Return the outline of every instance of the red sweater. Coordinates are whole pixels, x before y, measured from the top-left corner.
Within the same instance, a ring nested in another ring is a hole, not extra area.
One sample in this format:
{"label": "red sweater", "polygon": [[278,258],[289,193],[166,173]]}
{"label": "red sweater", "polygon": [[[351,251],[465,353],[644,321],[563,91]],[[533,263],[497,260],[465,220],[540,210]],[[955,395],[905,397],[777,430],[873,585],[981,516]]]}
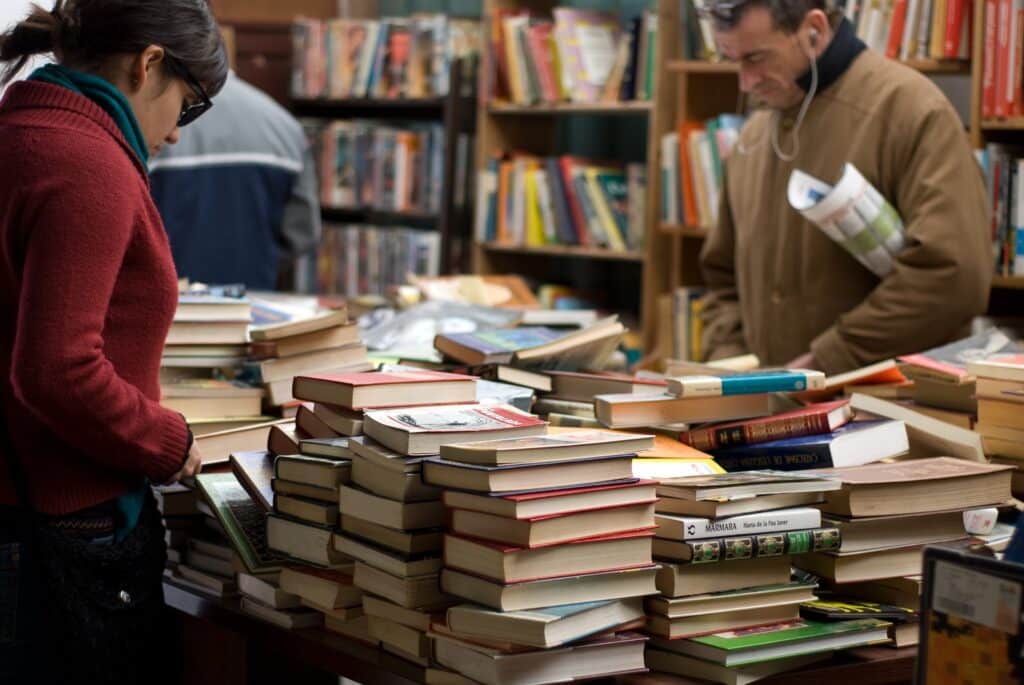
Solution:
{"label": "red sweater", "polygon": [[[116,497],[139,485],[142,475],[161,483],[181,468],[187,449],[188,429],[181,415],[160,407],[159,368],[163,346],[176,306],[176,275],[166,234],[149,192],[147,171],[107,114],[88,98],[44,82],[19,82],[11,87],[0,105],[0,303],[0,385],[6,421],[28,481],[34,508],[53,515],[72,512]],[[16,502],[7,456],[0,453],[0,504]]]}

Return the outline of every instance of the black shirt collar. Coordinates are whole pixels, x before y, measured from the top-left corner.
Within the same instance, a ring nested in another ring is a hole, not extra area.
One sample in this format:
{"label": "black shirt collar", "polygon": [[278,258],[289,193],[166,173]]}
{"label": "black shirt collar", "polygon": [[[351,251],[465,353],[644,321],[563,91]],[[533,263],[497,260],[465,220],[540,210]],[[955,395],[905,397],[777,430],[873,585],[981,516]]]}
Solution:
{"label": "black shirt collar", "polygon": [[[832,40],[817,62],[818,70],[818,92],[822,92],[842,76],[857,56],[866,49],[866,45],[857,37],[851,24],[847,19],[843,18],[839,23],[834,33]],[[796,82],[799,87],[806,92],[811,88],[811,72],[809,68]]]}

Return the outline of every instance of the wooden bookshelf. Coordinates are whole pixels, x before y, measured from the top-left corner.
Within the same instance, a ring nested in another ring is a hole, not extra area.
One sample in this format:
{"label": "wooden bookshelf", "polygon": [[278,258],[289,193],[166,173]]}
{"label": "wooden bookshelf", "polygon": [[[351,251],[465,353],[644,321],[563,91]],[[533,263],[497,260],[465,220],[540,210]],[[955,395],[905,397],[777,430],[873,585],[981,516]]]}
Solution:
{"label": "wooden bookshelf", "polygon": [[673,235],[685,238],[698,239],[702,240],[708,236],[709,228],[661,223],[658,230],[666,234]]}
{"label": "wooden bookshelf", "polygon": [[[925,74],[970,74],[972,63],[968,60],[960,60],[914,59],[902,62],[907,66]],[[729,74],[738,73],[738,65],[733,62],[719,62],[696,60],[671,60],[665,65],[669,72]]]}
{"label": "wooden bookshelf", "polygon": [[1024,131],[1024,117],[1015,117],[1006,119],[985,119],[981,121],[980,128],[984,131]]}
{"label": "wooden bookshelf", "polygon": [[626,251],[587,247],[564,245],[548,245],[542,246],[520,245],[510,245],[498,243],[482,243],[478,246],[486,252],[495,253],[534,255],[552,257],[568,257],[572,258],[634,262],[644,262],[644,253],[637,251]]}
{"label": "wooden bookshelf", "polygon": [[992,286],[994,289],[1013,290],[1024,290],[1024,275],[1018,275],[1014,276],[995,276],[993,279]]}
{"label": "wooden bookshelf", "polygon": [[[379,225],[439,230],[442,248],[440,268],[442,273],[466,271],[472,218],[471,203],[473,198],[464,195],[462,204],[456,202],[456,187],[465,180],[457,178],[457,159],[461,137],[463,144],[476,132],[476,101],[472,85],[463,78],[463,68],[459,60],[454,60],[450,67],[448,96],[432,98],[349,98],[341,99],[291,98],[292,112],[301,117],[334,120],[340,119],[415,120],[438,122],[444,126],[445,142],[440,212],[434,213],[411,211],[389,211],[370,208],[321,207],[323,220],[340,223]],[[473,171],[466,168],[467,175]]]}
{"label": "wooden bookshelf", "polygon": [[492,103],[487,106],[487,112],[492,115],[550,115],[577,114],[641,115],[647,115],[653,108],[653,103],[649,101],[632,101],[628,102],[564,103],[537,105],[519,105],[511,103]]}

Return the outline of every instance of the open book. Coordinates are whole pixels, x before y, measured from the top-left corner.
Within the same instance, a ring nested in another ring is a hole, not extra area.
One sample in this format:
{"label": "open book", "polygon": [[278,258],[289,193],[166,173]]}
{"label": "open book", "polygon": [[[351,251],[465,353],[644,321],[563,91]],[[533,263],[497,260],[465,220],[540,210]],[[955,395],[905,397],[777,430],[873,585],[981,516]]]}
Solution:
{"label": "open book", "polygon": [[886,277],[894,267],[893,257],[903,249],[905,242],[903,221],[895,209],[863,176],[853,165],[847,163],[838,184],[832,186],[800,170],[793,170],[788,183],[788,199],[792,207],[821,229],[833,240],[844,248],[863,265],[879,277]]}

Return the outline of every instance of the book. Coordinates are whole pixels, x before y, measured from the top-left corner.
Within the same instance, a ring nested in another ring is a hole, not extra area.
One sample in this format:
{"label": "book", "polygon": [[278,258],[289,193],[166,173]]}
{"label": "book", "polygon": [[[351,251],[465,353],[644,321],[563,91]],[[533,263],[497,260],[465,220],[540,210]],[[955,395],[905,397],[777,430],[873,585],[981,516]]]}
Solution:
{"label": "book", "polygon": [[363,415],[362,411],[353,410],[338,406],[321,403],[315,403],[314,408],[314,414],[318,417],[328,426],[338,434],[351,437],[362,433],[362,423]]}
{"label": "book", "polygon": [[842,480],[843,489],[826,493],[826,502],[820,507],[824,513],[855,517],[923,513],[956,509],[979,508],[1007,501],[1010,497],[1010,479],[1014,466],[970,462],[949,457],[936,457],[906,462],[872,464],[844,469],[830,469],[821,474]]}
{"label": "book", "polygon": [[655,578],[658,568],[655,564],[633,569],[626,569],[514,583],[503,583],[445,567],[441,574],[441,584],[444,592],[501,611],[514,611],[544,608],[561,604],[626,598],[656,593]]}
{"label": "book", "polygon": [[[287,319],[279,322],[252,326],[249,331],[249,337],[253,342],[276,341],[290,337],[324,330],[343,325],[348,322],[348,314],[346,308],[331,310],[326,310],[303,316],[289,315]],[[267,307],[263,307],[266,313]]]}
{"label": "book", "polygon": [[524,520],[537,517],[604,509],[608,507],[625,506],[653,502],[657,499],[653,482],[628,479],[618,482],[579,488],[560,489],[529,493],[507,494],[486,494],[444,489],[441,499],[447,508],[475,511],[507,518]]}
{"label": "book", "polygon": [[838,622],[821,622],[804,619],[796,619],[790,622],[724,632],[682,640],[671,641],[660,639],[651,642],[657,648],[721,664],[728,667],[749,665],[768,660],[837,650],[887,641],[887,622],[874,619],[860,619]]}
{"label": "book", "polygon": [[588,458],[539,464],[519,464],[489,467],[442,460],[438,458],[425,460],[423,470],[424,481],[434,486],[487,493],[514,492],[544,489],[548,490],[587,486],[631,478],[633,474],[632,457],[619,456]]}
{"label": "book", "polygon": [[449,534],[445,535],[444,550],[445,566],[506,583],[511,583],[645,566],[650,564],[651,534],[646,531],[635,531],[581,540],[571,543],[539,548],[523,548],[465,538]]}
{"label": "book", "polygon": [[727,611],[702,614],[678,618],[669,618],[655,614],[648,617],[646,630],[652,635],[675,640],[689,638],[727,630],[740,630],[763,625],[789,621],[799,618],[800,610],[798,601],[760,606],[747,606]]}
{"label": "book", "polygon": [[538,682],[536,677],[523,674],[544,673],[544,682],[572,681],[633,672],[645,671],[644,656],[645,636],[628,632],[590,640],[553,650],[540,650],[509,654],[477,647],[446,636],[433,634],[435,657],[439,663],[485,685],[525,685]]}
{"label": "book", "polygon": [[825,652],[771,660],[743,666],[726,667],[719,664],[656,648],[652,643],[645,652],[645,657],[648,667],[656,671],[728,685],[747,685],[776,674],[783,674],[829,658],[832,653]]}
{"label": "book", "polygon": [[901,421],[883,421],[849,423],[827,434],[797,437],[723,449],[714,451],[715,461],[728,471],[742,471],[756,469],[796,470],[855,466],[905,454],[910,449],[905,426]]}
{"label": "book", "polygon": [[679,423],[694,423],[751,418],[773,414],[772,397],[767,394],[682,398],[666,394],[652,395],[613,394],[594,397],[594,407],[598,420],[608,428],[623,428],[651,426]]}
{"label": "book", "polygon": [[790,570],[791,558],[787,555],[779,557],[766,557],[747,560],[726,561],[718,564],[680,564],[663,561],[656,577],[657,588],[661,594],[667,597],[676,597],[696,595],[787,583],[790,579]]}
{"label": "book", "polygon": [[663,496],[659,496],[657,508],[659,512],[670,514],[695,516],[712,519],[749,513],[819,504],[824,501],[824,494],[819,492],[806,492],[774,495],[741,496],[734,498],[728,497],[700,500],[694,500]]}
{"label": "book", "polygon": [[298,430],[293,422],[285,424],[276,424],[271,426],[267,435],[266,448],[273,456],[298,454],[300,452],[299,445],[300,440],[306,436]]}
{"label": "book", "polygon": [[841,584],[861,582],[920,573],[924,546],[911,546],[899,548],[842,554],[828,553],[802,554],[793,557],[793,565],[810,572],[819,577],[828,579],[834,583]]}
{"label": "book", "polygon": [[671,619],[688,617],[711,613],[718,613],[747,608],[797,604],[804,604],[815,600],[816,583],[806,581],[791,581],[783,583],[682,597],[649,596],[644,599],[645,606],[650,615],[656,615]]}
{"label": "book", "polygon": [[267,543],[267,526],[264,509],[256,504],[232,473],[199,473],[195,478],[196,486],[203,499],[208,503],[221,527],[239,556],[246,570],[251,573],[264,573],[278,570],[284,560],[283,556],[274,552]]}
{"label": "book", "polygon": [[299,376],[294,379],[293,394],[296,398],[354,409],[379,408],[425,404],[456,404],[476,401],[475,379],[464,375],[423,370]]}
{"label": "book", "polygon": [[366,592],[379,596],[405,608],[434,607],[444,604],[446,600],[440,589],[438,574],[431,574],[406,578],[395,576],[359,560],[355,564],[354,583]]}
{"label": "book", "polygon": [[854,618],[871,618],[896,622],[916,621],[918,613],[915,609],[842,597],[828,597],[806,601],[801,604],[801,615],[817,621],[831,621],[848,620]]}
{"label": "book", "polygon": [[372,493],[391,500],[403,502],[418,502],[440,499],[441,490],[424,482],[420,472],[399,472],[379,465],[375,462],[355,455],[352,464],[352,483]]}
{"label": "book", "polygon": [[698,449],[707,451],[734,446],[757,444],[775,440],[827,433],[844,425],[852,419],[853,411],[846,399],[832,402],[812,404],[803,408],[763,418],[704,426],[680,434],[680,440]]}
{"label": "book", "polygon": [[428,529],[405,531],[390,528],[368,521],[364,521],[353,516],[342,516],[341,530],[346,534],[387,548],[405,555],[425,554],[440,551],[443,543],[443,529]]}
{"label": "book", "polygon": [[[392,622],[410,627],[423,632],[428,631],[435,620],[443,620],[443,613],[432,613],[432,611],[423,611],[415,609],[408,609],[366,593],[363,597],[363,606],[364,612],[367,616],[383,618]],[[458,599],[452,598],[451,603],[456,603]]]}
{"label": "book", "polygon": [[295,483],[309,485],[332,490],[336,493],[338,486],[350,482],[351,470],[351,462],[347,460],[340,460],[324,459],[300,455],[281,455],[274,460],[274,478]]}
{"label": "book", "polygon": [[969,363],[986,360],[995,356],[1017,350],[1018,346],[1014,341],[1012,336],[997,328],[991,328],[975,335],[917,354],[907,355],[899,357],[899,361],[903,363],[903,373],[914,380],[925,378],[956,384],[969,383],[974,375],[966,369]]}
{"label": "book", "polygon": [[587,538],[635,530],[652,529],[654,525],[654,502],[623,507],[616,507],[523,520],[512,519],[474,511],[456,509],[450,512],[449,531],[459,535],[528,548],[533,548],[565,543]]}
{"label": "book", "polygon": [[358,439],[351,440],[349,444],[351,450],[356,457],[363,459],[385,469],[399,473],[420,473],[422,469],[422,464],[428,457],[421,456],[411,457],[392,450],[377,442],[367,437],[363,436]]}
{"label": "book", "polygon": [[610,600],[550,607],[526,612],[500,612],[472,605],[459,605],[447,609],[446,619],[449,629],[458,637],[504,640],[517,644],[545,648],[557,647],[595,633],[605,632],[618,626],[644,617],[643,604],[640,598]]}
{"label": "book", "polygon": [[442,445],[440,449],[441,458],[451,461],[490,466],[543,463],[554,461],[567,461],[575,458],[611,456],[635,453],[653,448],[654,441],[652,436],[626,434],[600,430],[581,430],[561,432],[538,436],[478,442],[463,445],[456,443]]}
{"label": "book", "polygon": [[262,450],[247,452],[239,452],[231,454],[229,458],[232,470],[238,481],[253,499],[264,511],[268,511],[272,508],[273,492],[271,484],[274,472],[274,462],[269,452]]}
{"label": "book", "polygon": [[685,517],[659,513],[655,516],[658,527],[654,535],[661,538],[685,541],[720,537],[724,535],[759,534],[776,533],[817,528],[821,525],[821,513],[816,509],[808,507],[754,513],[714,520],[695,517]]}
{"label": "book", "polygon": [[666,381],[662,379],[647,378],[615,373],[594,373],[559,371],[548,371],[551,382],[551,396],[561,399],[591,403],[596,395],[609,394],[659,394],[664,392],[667,385]]}
{"label": "book", "polygon": [[272,513],[266,516],[266,544],[272,550],[304,563],[327,568],[340,566],[350,562],[347,558],[335,551],[331,543],[332,530],[328,528],[289,519]]}
{"label": "book", "polygon": [[958,508],[950,511],[920,514],[894,515],[852,518],[828,514],[824,516],[822,525],[838,529],[841,542],[836,552],[847,553],[943,542],[960,539],[966,536],[963,511]]}
{"label": "book", "polygon": [[328,438],[314,438],[300,439],[298,443],[300,453],[305,456],[316,457],[322,457],[335,460],[351,459],[352,453],[349,448],[349,439],[344,437],[330,437]]}
{"label": "book", "polygon": [[294,630],[302,628],[313,628],[322,626],[324,618],[322,613],[309,609],[279,609],[267,606],[244,595],[240,600],[239,608],[245,613],[287,630]]}
{"label": "book", "polygon": [[887,419],[902,421],[905,426],[912,455],[916,457],[937,456],[952,456],[979,462],[985,462],[984,451],[980,436],[972,431],[961,428],[920,413],[897,403],[856,393],[851,398],[851,407],[859,412],[863,412]]}
{"label": "book", "polygon": [[261,409],[262,389],[247,386],[241,383],[202,378],[181,380],[171,384],[162,384],[160,404],[164,407],[182,413],[188,419],[217,416],[228,417],[259,416]]}
{"label": "book", "polygon": [[840,549],[841,537],[839,529],[834,527],[806,530],[700,539],[689,541],[681,541],[655,537],[652,549],[653,557],[681,563],[699,564],[797,554],[821,551],[831,551]]}
{"label": "book", "polygon": [[358,343],[351,343],[344,346],[313,351],[289,357],[267,359],[252,363],[262,383],[269,383],[304,375],[343,367],[365,361],[367,353],[366,347]]}
{"label": "book", "polygon": [[322,526],[336,526],[339,519],[339,508],[337,503],[326,503],[314,498],[307,498],[300,496],[275,493],[273,504],[273,511],[298,521],[303,521]]}
{"label": "book", "polygon": [[439,500],[416,502],[400,502],[387,499],[348,485],[342,485],[339,489],[339,506],[344,515],[348,515],[386,527],[401,530],[410,530],[437,527],[443,525],[445,518],[445,509]]}
{"label": "book", "polygon": [[303,334],[293,335],[283,338],[259,342],[253,342],[250,346],[250,353],[252,357],[259,359],[284,358],[294,357],[298,355],[341,347],[359,342],[359,335],[358,326],[354,324],[340,325]]}
{"label": "book", "polygon": [[763,371],[759,370],[722,376],[712,376],[692,375],[667,378],[667,392],[680,397],[712,397],[732,395],[780,392],[797,392],[818,390],[824,388],[825,376],[822,372],[809,370],[789,370]]}
{"label": "book", "polygon": [[254,575],[240,571],[237,575],[237,583],[240,594],[254,599],[265,606],[277,609],[295,609],[302,606],[300,598],[296,595],[281,590],[279,586],[279,573]]}
{"label": "book", "polygon": [[546,434],[546,422],[507,405],[457,405],[450,405],[369,411],[365,413],[364,428],[367,435],[395,451],[414,456],[437,454],[441,445],[502,438],[541,435]]}
{"label": "book", "polygon": [[335,548],[340,552],[356,560],[361,561],[393,576],[404,577],[411,577],[436,574],[441,571],[442,565],[440,556],[399,556],[388,550],[358,539],[337,534],[334,539]]}
{"label": "book", "polygon": [[841,481],[820,476],[781,471],[762,470],[737,473],[706,475],[660,480],[657,489],[659,497],[683,498],[693,500],[708,500],[713,499],[809,492],[819,493],[841,488]]}
{"label": "book", "polygon": [[968,364],[967,371],[975,376],[1009,381],[1024,382],[1024,354],[1000,354],[984,361],[973,361]]}
{"label": "book", "polygon": [[362,590],[354,584],[351,573],[340,571],[313,568],[304,566],[287,566],[281,570],[279,581],[281,589],[299,597],[308,605],[322,607],[327,610],[361,605]]}
{"label": "book", "polygon": [[386,651],[390,651],[422,666],[427,666],[429,662],[428,658],[431,652],[431,643],[424,632],[378,617],[368,616],[370,635],[380,640],[382,646]]}

